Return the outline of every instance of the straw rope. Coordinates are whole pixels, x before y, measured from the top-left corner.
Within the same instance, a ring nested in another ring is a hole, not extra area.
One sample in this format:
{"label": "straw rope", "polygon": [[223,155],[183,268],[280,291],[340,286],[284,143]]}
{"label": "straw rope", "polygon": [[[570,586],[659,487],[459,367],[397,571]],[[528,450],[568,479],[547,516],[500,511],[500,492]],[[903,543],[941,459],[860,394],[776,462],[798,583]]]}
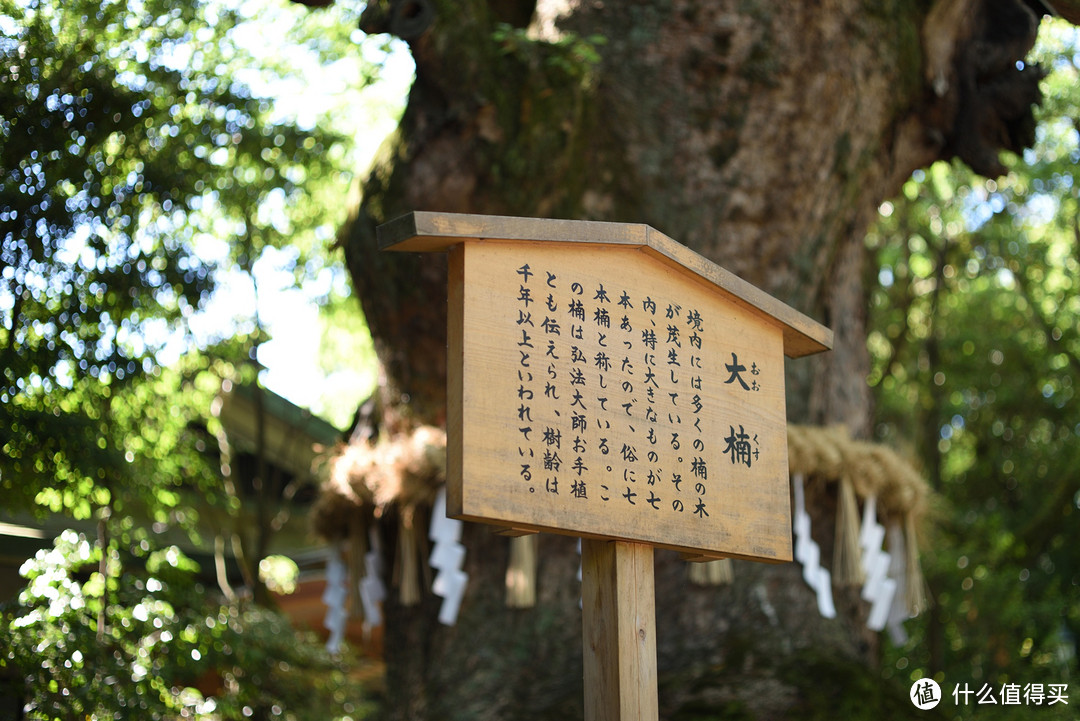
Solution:
{"label": "straw rope", "polygon": [[876,496],[879,515],[903,522],[905,539],[906,599],[909,612],[913,615],[926,608],[926,589],[919,558],[917,527],[928,508],[929,489],[925,481],[912,465],[894,451],[882,445],[853,440],[842,426],[825,427],[788,426],[789,471],[792,475],[799,473],[838,485],[837,531],[834,552],[834,578],[838,582],[861,583],[861,553],[858,543],[859,522],[858,500]]}
{"label": "straw rope", "polygon": [[727,584],[733,582],[733,565],[729,558],[703,562],[690,562],[688,572],[690,582],[700,586],[715,586]]}
{"label": "straw rope", "polygon": [[[843,426],[820,427],[788,425],[789,472],[837,486],[836,538],[832,570],[836,582],[854,584],[862,582],[861,551],[859,544],[859,502],[876,495],[879,515],[902,524],[905,536],[906,602],[913,615],[926,607],[926,592],[919,557],[916,528],[928,509],[929,489],[915,468],[894,451],[882,445],[853,440]],[[340,446],[329,460],[329,476],[324,482],[312,517],[316,532],[329,539],[353,538],[351,516],[366,506],[378,515],[391,503],[407,508],[430,505],[438,485],[445,481],[445,431],[425,425],[405,434]],[[401,529],[395,572],[405,603],[419,598],[418,541],[408,513]],[[694,564],[689,572],[694,583],[722,584],[730,579],[730,562]],[[515,548],[513,569],[529,577],[528,548]],[[508,583],[508,594],[516,597],[510,603],[525,603],[530,583],[524,582],[520,601]]]}
{"label": "straw rope", "polygon": [[506,595],[506,605],[510,608],[532,608],[536,602],[537,544],[537,534],[530,534],[509,538],[509,559],[505,577]]}
{"label": "straw rope", "polygon": [[398,586],[401,606],[412,606],[418,604],[421,599],[421,591],[419,561],[418,535],[415,520],[415,509],[407,506],[399,519],[397,555],[395,560],[394,573],[394,579]]}

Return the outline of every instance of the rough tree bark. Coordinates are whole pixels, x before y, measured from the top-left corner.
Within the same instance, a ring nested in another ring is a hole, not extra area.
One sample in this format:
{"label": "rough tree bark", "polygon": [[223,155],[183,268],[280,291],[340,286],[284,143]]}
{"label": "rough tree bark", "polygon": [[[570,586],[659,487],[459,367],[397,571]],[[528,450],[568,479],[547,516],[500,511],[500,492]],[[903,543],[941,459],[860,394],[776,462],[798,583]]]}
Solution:
{"label": "rough tree bark", "polygon": [[[646,222],[835,330],[835,350],[817,359],[793,363],[789,371],[789,414],[798,422],[845,423],[856,436],[869,434],[871,406],[866,385],[864,232],[880,203],[894,194],[914,169],[957,155],[982,173],[997,174],[999,149],[1018,150],[1032,139],[1031,103],[1038,100],[1039,69],[1018,65],[1033,43],[1039,17],[1022,0],[833,0],[780,4],[761,0],[537,0],[372,0],[360,24],[367,32],[391,32],[408,40],[416,62],[416,79],[403,120],[363,187],[362,203],[339,237],[384,370],[375,422],[386,436],[445,421],[445,266],[442,257],[377,253],[374,227],[412,209]],[[865,610],[839,590],[840,619],[823,621],[795,566],[736,565],[736,583],[718,590],[690,588],[677,558],[658,552],[656,573],[662,717],[781,718],[810,713],[844,690],[876,688],[861,669],[872,667],[877,640],[862,628]],[[581,656],[576,553],[572,539],[541,537],[538,607],[529,611],[508,611],[502,602],[507,540],[472,526],[466,532],[470,582],[457,627],[439,627],[432,596],[409,608],[390,599],[386,611],[386,658],[392,718],[572,718],[581,716]],[[858,698],[862,712],[890,715],[874,698]],[[816,528],[828,529],[829,499],[819,499]]]}

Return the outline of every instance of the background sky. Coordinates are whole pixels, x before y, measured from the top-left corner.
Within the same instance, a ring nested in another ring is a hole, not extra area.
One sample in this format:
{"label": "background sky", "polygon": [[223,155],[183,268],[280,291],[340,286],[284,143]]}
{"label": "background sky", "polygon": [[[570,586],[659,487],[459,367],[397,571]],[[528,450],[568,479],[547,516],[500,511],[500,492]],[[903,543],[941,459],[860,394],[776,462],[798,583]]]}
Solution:
{"label": "background sky", "polygon": [[[374,388],[377,370],[369,359],[357,358],[355,364],[325,373],[320,368],[320,350],[324,344],[318,301],[335,289],[340,296],[351,292],[339,252],[333,258],[334,264],[320,271],[314,280],[297,289],[291,267],[295,257],[287,250],[268,249],[253,267],[259,298],[249,277],[237,270],[219,276],[219,289],[204,311],[190,322],[197,338],[209,338],[257,313],[273,339],[259,347],[258,360],[265,368],[260,378],[266,388],[342,427],[348,424],[352,413]],[[383,66],[379,80],[363,89],[359,97],[345,73],[355,71],[352,65],[328,72],[308,53],[299,50],[287,62],[307,69],[304,82],[290,82],[278,87],[266,87],[259,75],[246,79],[254,92],[273,97],[281,116],[295,117],[302,126],[311,127],[323,112],[348,112],[356,139],[355,166],[358,178],[364,178],[373,156],[387,135],[395,129],[414,75],[414,64],[406,46],[395,40],[386,54],[370,43],[358,44],[358,52],[369,53],[368,59]],[[263,27],[237,39],[254,53],[280,50],[289,46],[284,37],[288,27]],[[228,249],[207,247],[208,254]]]}

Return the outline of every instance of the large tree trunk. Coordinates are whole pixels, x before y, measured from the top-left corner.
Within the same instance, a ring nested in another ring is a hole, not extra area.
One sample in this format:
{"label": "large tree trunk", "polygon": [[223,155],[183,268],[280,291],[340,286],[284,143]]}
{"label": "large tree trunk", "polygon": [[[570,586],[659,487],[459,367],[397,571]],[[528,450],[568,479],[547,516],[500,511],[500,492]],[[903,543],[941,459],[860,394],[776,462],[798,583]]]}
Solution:
{"label": "large tree trunk", "polygon": [[[340,239],[385,372],[380,395],[380,432],[390,434],[445,421],[445,262],[442,257],[378,253],[375,227],[411,209],[646,222],[835,330],[835,350],[817,359],[789,364],[789,414],[798,422],[845,423],[857,437],[869,433],[871,406],[866,385],[864,230],[878,208],[915,168],[957,154],[981,172],[997,172],[996,150],[1017,149],[1027,141],[1038,71],[1015,66],[1033,42],[1037,17],[1019,0],[763,2],[752,0],[586,2],[582,0],[397,0],[370,3],[361,24],[369,32],[393,31],[409,40],[418,71],[401,126],[364,186],[362,204]],[[581,639],[576,554],[572,539],[543,537],[540,542],[539,604],[530,611],[509,611],[503,605],[506,540],[474,525],[466,530],[468,589],[457,627],[439,627],[433,597],[407,608],[392,598],[387,607],[386,652],[392,718],[572,718],[581,714]],[[864,609],[840,590],[840,618],[823,621],[796,565],[735,564],[736,583],[721,589],[689,587],[677,556],[657,552],[658,648],[663,718],[692,717],[695,709],[742,718],[781,718],[807,711],[872,665],[877,642],[863,627]],[[830,528],[830,499],[818,499],[816,529]]]}

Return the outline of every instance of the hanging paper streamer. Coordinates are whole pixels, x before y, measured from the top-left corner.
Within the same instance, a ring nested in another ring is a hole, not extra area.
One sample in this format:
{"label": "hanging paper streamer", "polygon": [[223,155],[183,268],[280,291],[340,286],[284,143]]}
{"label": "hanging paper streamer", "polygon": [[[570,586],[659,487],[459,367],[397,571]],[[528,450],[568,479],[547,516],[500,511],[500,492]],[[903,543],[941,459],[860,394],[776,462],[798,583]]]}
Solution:
{"label": "hanging paper streamer", "polygon": [[461,521],[446,517],[445,487],[440,487],[433,507],[429,537],[434,543],[429,562],[430,566],[438,570],[433,586],[433,592],[444,599],[439,615],[439,621],[445,625],[454,625],[455,623],[468,579],[468,574],[461,570],[465,555],[465,548],[460,542],[462,527]]}
{"label": "hanging paper streamer", "polygon": [[359,582],[359,592],[364,614],[364,624],[369,629],[382,625],[381,609],[380,605],[386,596],[386,588],[381,578],[382,574],[382,562],[379,550],[379,541],[377,533],[373,527],[369,535],[370,541],[369,550],[364,556],[364,575]]}
{"label": "hanging paper streamer", "polygon": [[889,577],[891,558],[890,554],[884,551],[885,529],[877,520],[876,511],[876,496],[871,495],[866,499],[860,533],[860,546],[862,550],[862,568],[866,579],[860,596],[872,605],[867,621],[867,627],[874,631],[880,631],[885,627],[896,590],[896,580]]}
{"label": "hanging paper streamer", "polygon": [[793,478],[795,509],[794,527],[795,539],[795,558],[803,567],[803,576],[805,581],[817,594],[819,611],[824,618],[835,618],[836,614],[831,591],[831,577],[829,571],[820,565],[820,548],[811,538],[811,521],[806,509],[802,474],[796,474]]}
{"label": "hanging paper streamer", "polygon": [[327,608],[323,626],[331,632],[326,644],[327,651],[332,654],[336,654],[340,649],[344,636],[347,619],[346,601],[347,595],[346,577],[347,573],[346,567],[336,546],[331,546],[327,560],[325,572],[326,586],[321,599]]}

